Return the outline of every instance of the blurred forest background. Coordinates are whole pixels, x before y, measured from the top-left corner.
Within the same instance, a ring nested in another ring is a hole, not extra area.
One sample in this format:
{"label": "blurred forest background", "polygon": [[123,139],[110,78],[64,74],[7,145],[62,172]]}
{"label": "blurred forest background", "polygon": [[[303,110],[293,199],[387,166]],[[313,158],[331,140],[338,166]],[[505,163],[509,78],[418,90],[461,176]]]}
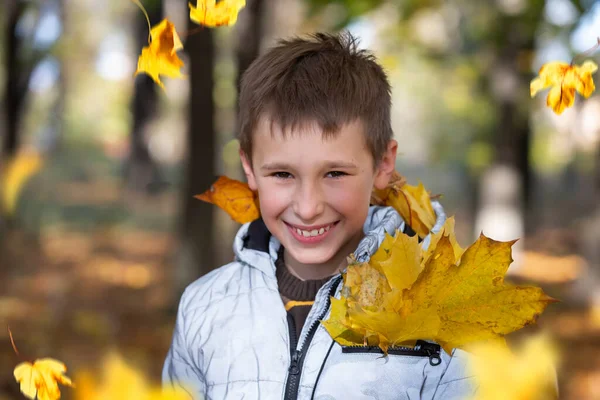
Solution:
{"label": "blurred forest background", "polygon": [[[361,39],[361,46],[372,49],[389,74],[393,89],[393,125],[400,151],[397,168],[414,185],[420,180],[434,194],[441,193],[447,213],[457,217],[457,232],[462,246],[470,245],[481,231],[498,240],[522,239],[515,245],[515,262],[509,271],[512,281],[536,283],[562,302],[549,307],[537,324],[511,336],[516,339],[540,329],[551,331],[562,352],[559,376],[561,399],[600,399],[600,92],[585,101],[578,96],[574,107],[557,116],[545,106],[545,93],[531,100],[528,85],[543,63],[555,60],[569,62],[574,55],[595,45],[600,34],[600,1],[585,0],[248,0],[235,26],[197,30],[189,21],[186,0],[142,0],[153,24],[168,16],[184,40],[187,80],[165,79],[165,92],[145,76],[133,77],[139,53],[147,43],[148,29],[143,14],[130,0],[2,0],[0,7],[0,200],[0,400],[22,398],[11,372],[19,361],[12,349],[6,326],[10,326],[20,351],[30,358],[52,357],[66,362],[70,372],[97,366],[103,354],[114,348],[158,382],[164,357],[170,344],[177,303],[184,287],[199,276],[232,259],[231,243],[238,226],[216,207],[193,199],[222,174],[242,179],[235,138],[236,102],[239,77],[252,60],[279,38],[322,30],[348,29]],[[600,53],[587,58],[600,61]]]}

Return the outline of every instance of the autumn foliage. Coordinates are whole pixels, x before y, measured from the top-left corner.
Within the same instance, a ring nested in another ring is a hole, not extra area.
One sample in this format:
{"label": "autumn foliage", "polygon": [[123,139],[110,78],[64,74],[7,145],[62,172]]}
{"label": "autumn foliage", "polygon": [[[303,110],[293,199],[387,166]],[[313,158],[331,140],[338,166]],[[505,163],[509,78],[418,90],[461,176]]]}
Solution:
{"label": "autumn foliage", "polygon": [[250,222],[260,217],[260,211],[258,200],[258,195],[250,189],[246,183],[231,179],[225,176],[221,176],[217,180],[207,191],[194,197],[200,200],[217,205],[230,215],[233,220],[239,223]]}
{"label": "autumn foliage", "polygon": [[443,231],[434,236],[428,249],[423,252],[416,238],[397,232],[395,236],[388,235],[369,262],[350,264],[345,273],[341,299],[332,298],[331,316],[323,324],[334,339],[342,345],[365,345],[378,346],[385,352],[392,346],[408,346],[417,339],[433,340],[441,344],[447,352],[474,342],[489,340],[502,340],[503,336],[533,322],[553,300],[539,288],[513,286],[504,282],[504,276],[511,262],[511,247],[514,242],[497,242],[482,234],[474,244],[463,251],[456,241],[453,230],[454,220],[449,218]]}
{"label": "autumn foliage", "polygon": [[539,76],[532,81],[530,87],[530,93],[533,98],[540,91],[550,87],[551,88],[547,97],[547,104],[556,114],[560,114],[567,108],[573,106],[575,99],[575,92],[577,92],[585,98],[589,97],[595,89],[592,74],[597,71],[597,65],[591,61],[585,61],[582,66],[572,65],[560,62],[553,62],[543,65],[539,72]]}
{"label": "autumn foliage", "polygon": [[[341,299],[332,298],[331,316],[323,323],[334,340],[343,345],[367,345],[378,346],[386,353],[389,347],[409,345],[420,338],[439,342],[447,351],[475,342],[489,340],[502,340],[505,335],[533,322],[553,300],[536,287],[519,287],[504,283],[504,276],[512,262],[511,247],[514,242],[498,242],[482,234],[474,244],[465,250],[460,247],[454,233],[454,218],[448,219],[441,232],[432,236],[428,250],[421,249],[418,239],[428,235],[436,221],[429,194],[422,184],[415,186],[408,185],[402,176],[396,173],[385,190],[373,190],[371,204],[393,206],[416,232],[418,236],[410,237],[398,231],[394,236],[387,235],[377,252],[365,263],[351,263],[343,275],[344,283]],[[244,183],[225,177],[220,177],[209,189],[196,198],[215,204],[224,210],[236,221],[242,223],[249,222],[259,217],[259,203],[257,195]]]}
{"label": "autumn foliage", "polygon": [[[149,41],[149,46],[144,47],[138,59],[138,65],[135,75],[142,73],[149,75],[160,87],[164,89],[164,85],[160,79],[160,75],[172,78],[180,78],[184,75],[180,72],[185,63],[178,57],[177,52],[183,49],[183,45],[173,23],[165,18],[158,24],[151,28],[147,13],[139,0],[131,0],[140,7],[146,16],[150,30]],[[207,27],[229,26],[235,24],[239,11],[246,6],[245,0],[197,0],[196,6],[189,4],[190,11],[189,16],[190,20],[199,25]]]}
{"label": "autumn foliage", "polygon": [[32,363],[28,362],[20,363],[14,370],[14,377],[20,384],[21,391],[28,399],[49,400],[55,400],[60,399],[61,393],[58,384],[74,387],[72,380],[63,374],[66,372],[66,366],[62,362],[49,358],[43,358]]}
{"label": "autumn foliage", "polygon": [[152,29],[150,33],[151,40],[148,46],[143,48],[140,56],[138,60],[138,66],[135,75],[142,73],[148,74],[161,88],[165,88],[160,79],[160,74],[172,78],[178,78],[182,76],[181,71],[181,67],[185,64],[178,56],[176,52],[184,48],[172,22],[166,19],[154,27]]}

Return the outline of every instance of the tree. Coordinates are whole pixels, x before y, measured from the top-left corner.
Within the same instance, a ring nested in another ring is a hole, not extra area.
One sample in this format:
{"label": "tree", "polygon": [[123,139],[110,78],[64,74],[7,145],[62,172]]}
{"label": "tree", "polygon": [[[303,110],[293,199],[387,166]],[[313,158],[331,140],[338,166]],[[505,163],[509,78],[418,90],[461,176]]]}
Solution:
{"label": "tree", "polygon": [[[131,129],[129,157],[125,164],[125,177],[127,184],[130,188],[152,192],[160,188],[162,178],[158,167],[153,159],[145,140],[147,129],[157,112],[158,104],[157,87],[148,75],[143,74],[135,78],[134,91],[131,105],[133,120]],[[144,14],[140,12],[135,12],[135,29],[136,49],[144,47],[148,44],[149,27]],[[154,0],[144,2],[151,26],[159,23],[163,17],[163,0]]]}
{"label": "tree", "polygon": [[4,104],[6,123],[4,133],[3,154],[6,159],[14,155],[18,147],[19,133],[19,128],[29,80],[31,74],[32,68],[24,63],[22,50],[24,39],[17,34],[17,25],[21,18],[27,10],[27,5],[24,1],[18,0],[6,0],[4,5],[6,21],[5,38],[5,50],[6,74],[5,85]]}
{"label": "tree", "polygon": [[244,10],[240,15],[236,53],[237,63],[237,72],[236,87],[239,93],[241,79],[243,74],[259,54],[263,33],[263,22],[264,0],[248,0],[247,5]]}
{"label": "tree", "polygon": [[[185,180],[182,193],[182,211],[180,227],[181,246],[176,274],[176,287],[181,289],[191,281],[215,268],[213,250],[213,206],[197,201],[193,196],[206,190],[215,180],[215,133],[213,91],[214,84],[213,77],[215,54],[212,29],[204,28],[188,37],[184,46],[189,56],[189,78],[190,86],[189,123],[187,137],[187,145],[188,151],[184,176]],[[190,30],[198,27],[189,22]]]}

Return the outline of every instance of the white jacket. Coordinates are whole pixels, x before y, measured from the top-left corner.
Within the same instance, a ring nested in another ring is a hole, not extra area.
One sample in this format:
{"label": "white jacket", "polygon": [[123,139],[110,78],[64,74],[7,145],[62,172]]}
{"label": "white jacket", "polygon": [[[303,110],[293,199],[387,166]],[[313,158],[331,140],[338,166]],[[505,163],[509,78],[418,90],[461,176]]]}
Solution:
{"label": "white jacket", "polygon": [[[356,400],[379,399],[425,400],[434,399],[469,399],[474,393],[473,379],[466,369],[467,353],[457,349],[450,356],[434,343],[422,342],[419,350],[391,349],[385,358],[377,348],[356,347],[346,348],[333,341],[319,321],[328,317],[331,295],[340,296],[341,274],[334,276],[319,291],[298,340],[287,318],[287,314],[279,294],[275,271],[275,262],[280,244],[267,230],[261,219],[241,227],[234,241],[235,261],[206,274],[187,287],[180,302],[172,344],[163,367],[163,385],[185,386],[192,399],[285,399]],[[389,207],[371,207],[364,226],[365,236],[354,253],[359,261],[366,261],[380,245],[386,231],[393,235],[397,229],[405,231],[405,223],[394,209]],[[433,202],[438,219],[432,231],[440,230],[445,220],[445,215],[439,203]],[[422,246],[430,242],[428,236]]]}

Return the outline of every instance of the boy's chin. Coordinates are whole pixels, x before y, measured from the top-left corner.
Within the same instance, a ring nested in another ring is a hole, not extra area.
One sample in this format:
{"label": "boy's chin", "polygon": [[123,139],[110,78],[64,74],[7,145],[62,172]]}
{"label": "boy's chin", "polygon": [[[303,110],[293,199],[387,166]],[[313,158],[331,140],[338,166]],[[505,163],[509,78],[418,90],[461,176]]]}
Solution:
{"label": "boy's chin", "polygon": [[314,248],[310,249],[299,247],[294,245],[294,243],[290,243],[289,245],[285,247],[287,252],[292,256],[295,261],[301,264],[308,265],[317,265],[326,264],[332,261],[332,260],[336,255],[338,251],[332,251],[331,247],[318,248]]}
{"label": "boy's chin", "polygon": [[298,250],[296,251],[292,251],[291,254],[295,261],[301,264],[310,265],[315,265],[324,264],[328,262],[333,258],[329,251],[325,252],[320,252],[312,250]]}

